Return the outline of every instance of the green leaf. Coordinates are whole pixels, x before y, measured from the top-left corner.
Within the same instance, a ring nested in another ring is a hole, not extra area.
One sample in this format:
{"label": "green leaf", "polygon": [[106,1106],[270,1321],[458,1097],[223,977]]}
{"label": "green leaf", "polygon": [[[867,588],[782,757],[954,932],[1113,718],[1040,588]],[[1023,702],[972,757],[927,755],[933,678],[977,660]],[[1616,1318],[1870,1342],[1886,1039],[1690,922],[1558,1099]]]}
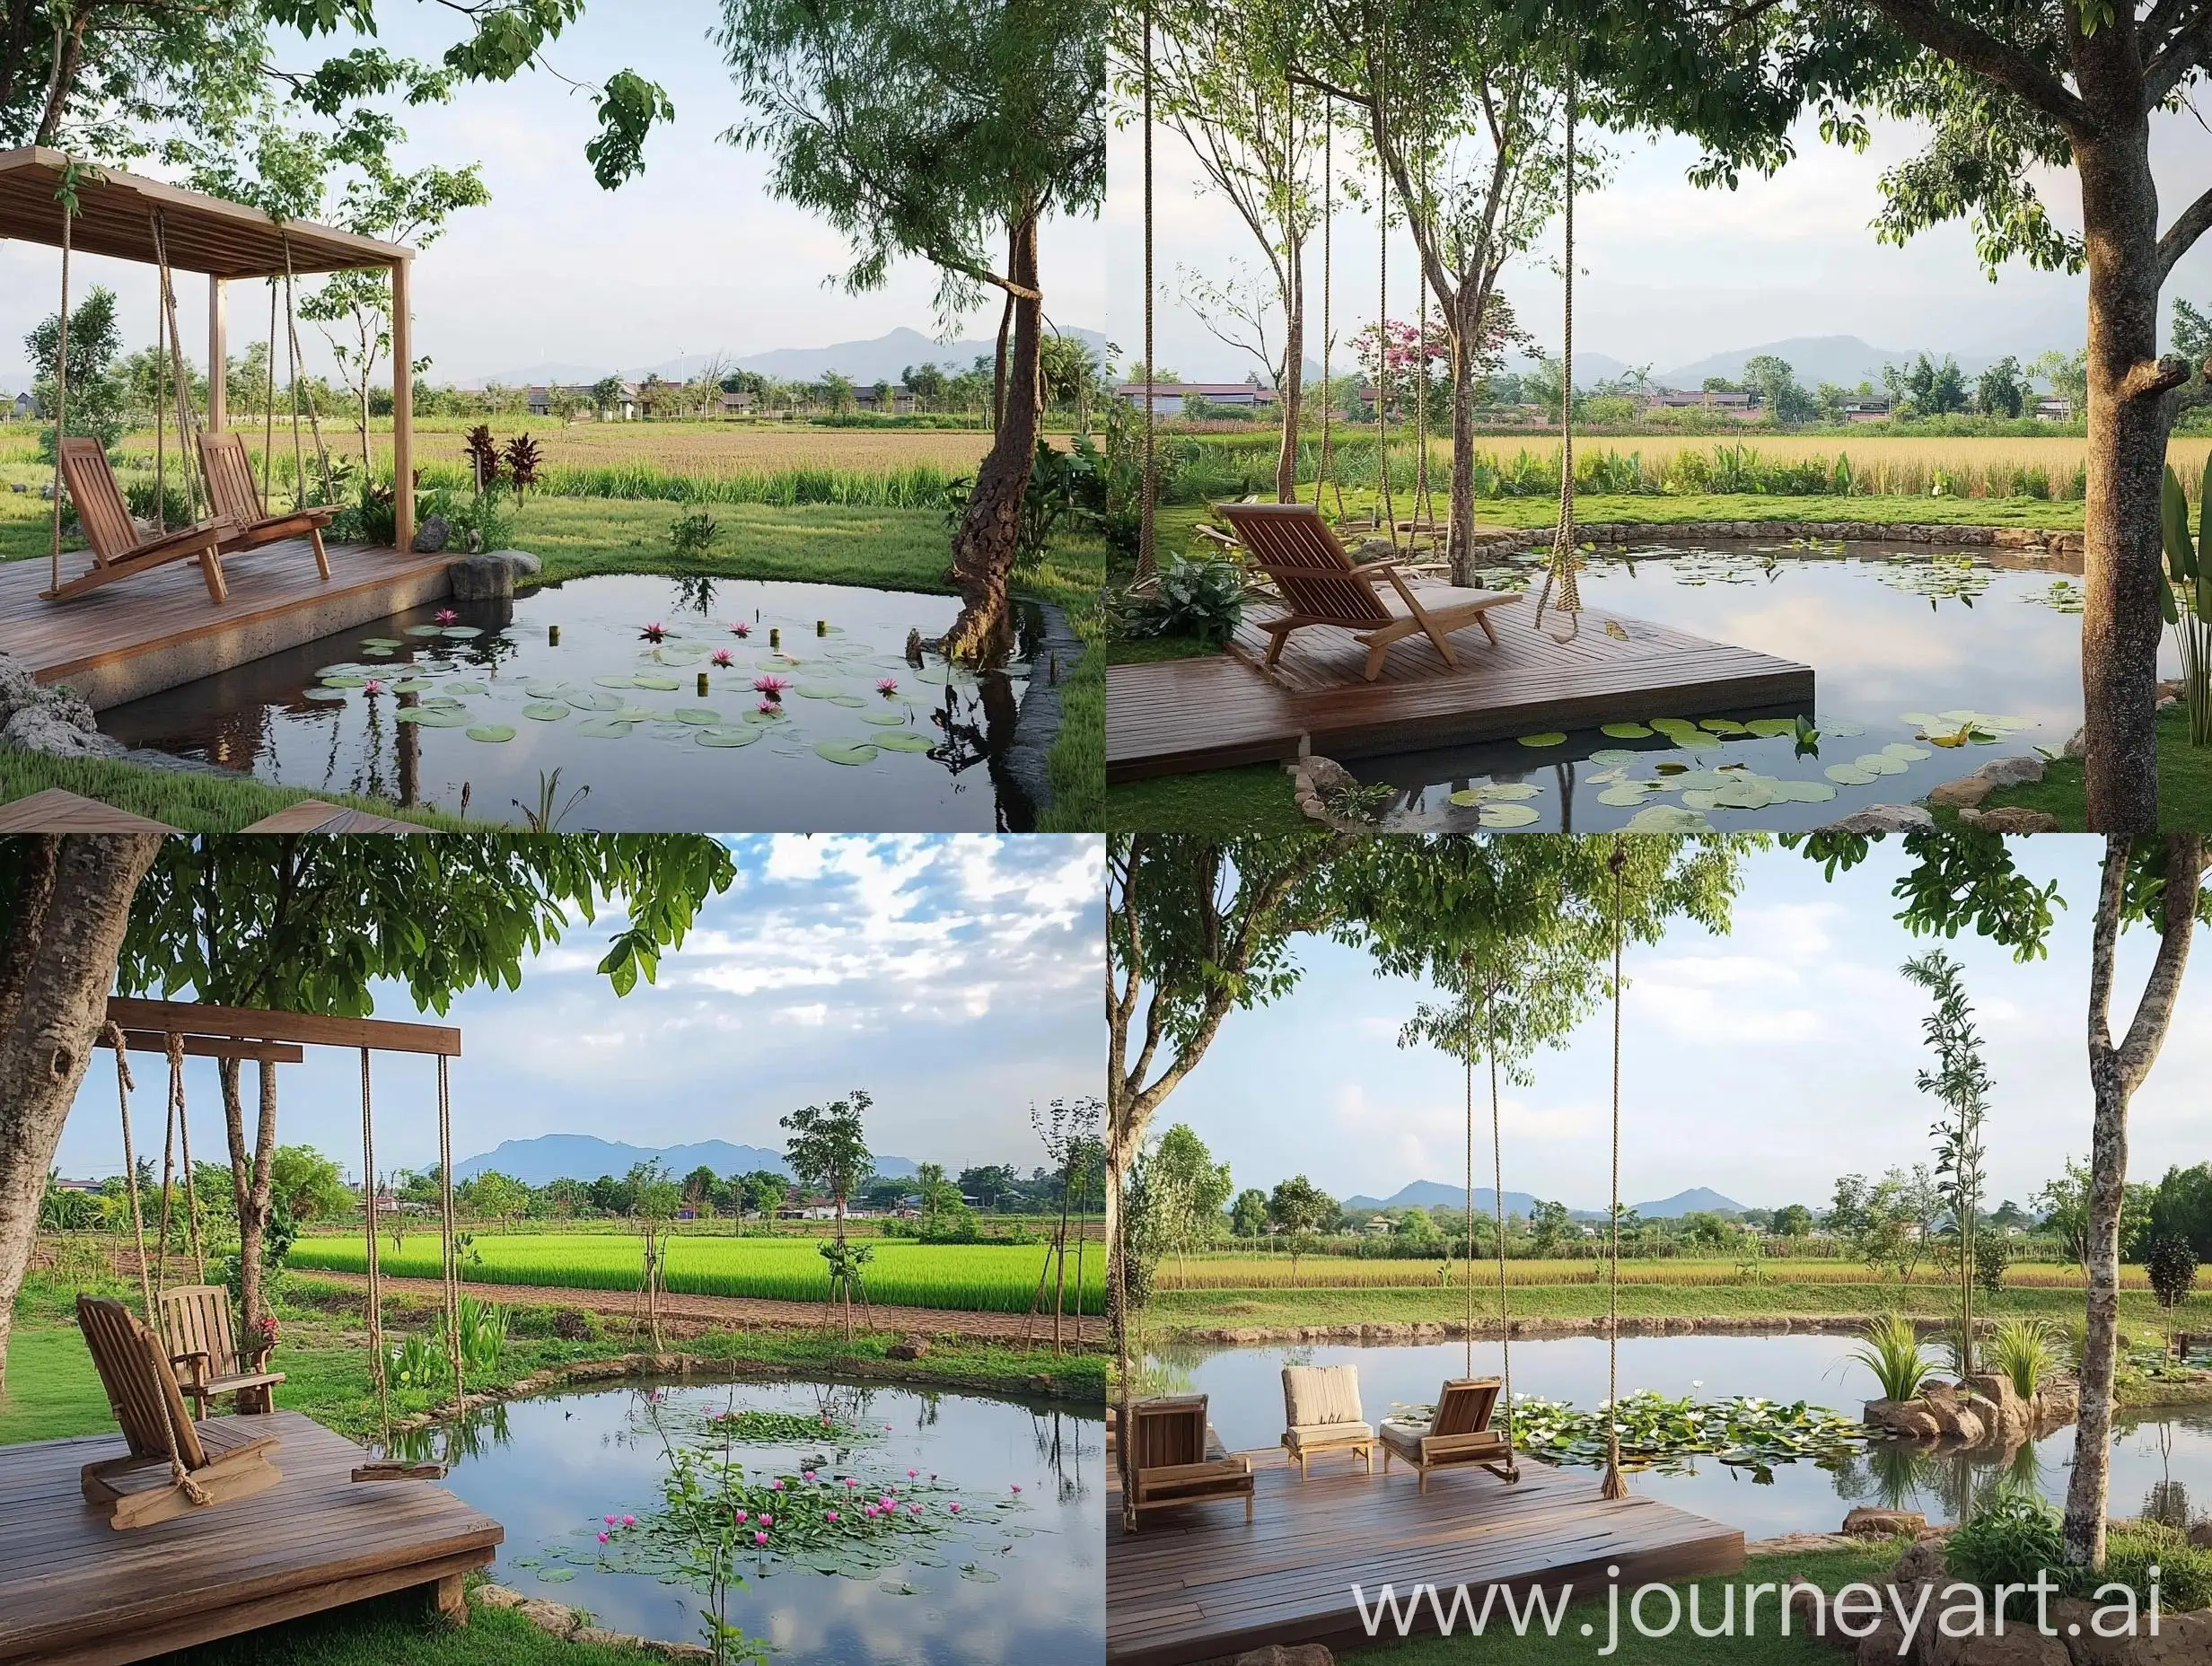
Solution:
{"label": "green leaf", "polygon": [[512,741],[517,732],[512,726],[502,724],[482,724],[470,727],[466,732],[468,738],[477,741],[496,743]]}
{"label": "green leaf", "polygon": [[873,760],[879,754],[879,748],[871,741],[827,740],[816,742],[815,750],[818,755],[833,763],[850,766],[864,764]]}

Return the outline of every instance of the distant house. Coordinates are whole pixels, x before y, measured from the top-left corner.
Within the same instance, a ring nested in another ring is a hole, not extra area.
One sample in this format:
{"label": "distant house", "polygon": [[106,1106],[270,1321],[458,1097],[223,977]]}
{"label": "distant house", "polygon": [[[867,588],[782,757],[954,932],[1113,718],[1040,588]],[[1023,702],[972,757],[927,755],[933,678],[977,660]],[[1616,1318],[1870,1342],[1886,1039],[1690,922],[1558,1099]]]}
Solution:
{"label": "distant house", "polygon": [[1149,400],[1155,414],[1171,416],[1182,414],[1186,399],[1196,397],[1214,405],[1254,409],[1273,406],[1277,401],[1276,390],[1260,384],[1256,376],[1242,383],[1176,382],[1172,383],[1123,383],[1116,390],[1119,396],[1141,411]]}
{"label": "distant house", "polygon": [[856,389],[854,398],[857,409],[873,412],[886,408],[890,415],[911,415],[916,408],[916,397],[912,390],[900,385],[887,389],[883,400],[879,400],[876,390],[873,387]]}
{"label": "distant house", "polygon": [[751,414],[756,396],[750,390],[725,390],[719,395],[718,405],[719,412],[724,416],[743,416]]}
{"label": "distant house", "polygon": [[33,420],[41,415],[38,400],[34,395],[26,390],[16,395],[5,407],[13,420]]}
{"label": "distant house", "polygon": [[[596,397],[592,387],[580,384],[533,385],[526,390],[527,407],[533,416],[546,416],[551,414],[556,399],[575,401],[588,414],[596,414]],[[610,415],[620,420],[634,420],[637,413],[638,390],[636,384],[626,381],[621,384],[615,410]]]}
{"label": "distant house", "polygon": [[2034,403],[2032,415],[2040,420],[2062,422],[2072,421],[2076,414],[2074,404],[2070,399],[2056,395],[2039,398]]}
{"label": "distant house", "polygon": [[1844,420],[1851,423],[1887,421],[1892,414],[1893,401],[1887,393],[1849,396],[1842,402],[1841,410]]}
{"label": "distant house", "polygon": [[1721,412],[1740,420],[1753,419],[1758,414],[1757,396],[1749,390],[1682,390],[1655,387],[1647,390],[1643,399],[1643,408],[1646,412],[1657,409],[1702,408]]}

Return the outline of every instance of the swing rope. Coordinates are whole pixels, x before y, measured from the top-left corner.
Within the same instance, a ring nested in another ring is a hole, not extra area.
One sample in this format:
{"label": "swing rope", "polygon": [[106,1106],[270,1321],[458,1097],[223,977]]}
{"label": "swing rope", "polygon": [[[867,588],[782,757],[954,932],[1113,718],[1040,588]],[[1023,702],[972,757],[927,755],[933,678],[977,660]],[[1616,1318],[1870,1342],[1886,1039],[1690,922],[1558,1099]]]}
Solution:
{"label": "swing rope", "polygon": [[[300,440],[301,385],[303,360],[297,333],[293,259],[287,229],[279,228],[285,261],[285,285],[286,323],[289,346],[289,374],[295,470],[295,511],[305,506],[305,476]],[[305,412],[313,438],[322,480],[323,501],[333,502],[335,495],[328,452],[320,432],[319,416],[312,397],[306,400]]]}
{"label": "swing rope", "polygon": [[190,1243],[200,1284],[207,1284],[206,1265],[197,1200],[195,1172],[190,1146],[183,1070],[183,1039],[173,1031],[167,1036],[170,1073],[170,1092],[178,1133]]}
{"label": "swing rope", "polygon": [[1142,127],[1143,250],[1145,395],[1139,548],[1137,576],[1140,581],[1151,577],[1156,570],[1155,504],[1157,481],[1155,447],[1157,369],[1154,358],[1154,96],[1153,14],[1151,0],[1146,0],[1143,15]]}
{"label": "swing rope", "polygon": [[1564,248],[1565,251],[1561,420],[1562,441],[1559,508],[1551,558],[1538,600],[1535,617],[1539,624],[1556,582],[1559,597],[1551,610],[1569,617],[1568,639],[1576,634],[1581,606],[1577,579],[1572,400],[1574,385],[1573,341],[1575,262],[1574,212],[1576,197],[1575,147],[1577,95],[1576,66],[1572,53],[1568,57],[1565,106]]}
{"label": "swing rope", "polygon": [[[159,272],[160,288],[168,336],[168,344],[177,408],[180,475],[186,494],[188,513],[197,519],[204,503],[212,513],[212,499],[205,491],[193,465],[192,446],[196,425],[188,370],[182,356],[171,269],[166,250],[165,217],[158,208],[149,214]],[[220,373],[219,367],[210,367],[210,376]]]}
{"label": "swing rope", "polygon": [[1502,1186],[1502,1132],[1497,1076],[1495,1011],[1494,1006],[1497,986],[1494,975],[1488,980],[1485,999],[1486,1030],[1493,1140],[1494,1221],[1500,1319],[1502,1397],[1507,1447],[1505,1477],[1510,1483],[1519,1480],[1514,1424],[1514,1410],[1511,1387],[1510,1332],[1505,1249],[1505,1221]]}
{"label": "swing rope", "polygon": [[264,451],[262,456],[262,497],[265,514],[274,499],[273,455],[275,360],[276,338],[278,289],[274,277],[269,280],[270,312],[266,364]]}
{"label": "swing rope", "polygon": [[1607,1328],[1609,1378],[1607,1409],[1607,1454],[1602,1496],[1612,1501],[1628,1497],[1630,1494],[1620,1467],[1618,1371],[1620,1194],[1620,1065],[1621,1059],[1623,875],[1627,852],[1618,834],[1607,861],[1613,877],[1613,1034],[1611,1072],[1611,1180],[1609,1285]]}
{"label": "swing rope", "polygon": [[1336,488],[1339,520],[1345,514],[1340,485],[1335,480],[1331,426],[1331,403],[1330,365],[1333,330],[1332,311],[1333,232],[1333,98],[1324,98],[1323,307],[1321,346],[1322,389],[1321,447],[1317,462],[1314,505],[1321,510],[1324,481]]}
{"label": "swing rope", "polygon": [[362,1118],[365,1210],[364,1222],[367,1285],[367,1318],[373,1375],[377,1395],[381,1425],[388,1446],[391,1434],[388,1366],[382,1324],[382,1295],[377,1206],[378,1188],[373,1140],[372,1101],[371,1049],[364,1046],[360,1049]]}
{"label": "swing rope", "polygon": [[157,530],[166,533],[165,445],[164,442],[168,346],[166,310],[163,297],[157,293],[157,331],[154,357],[154,413],[155,420],[155,470],[154,520]]}
{"label": "swing rope", "polygon": [[452,1171],[452,1143],[449,1059],[441,1053],[436,1060],[438,1128],[442,1202],[442,1229],[444,1254],[444,1301],[449,1357],[454,1383],[454,1416],[457,1420],[465,1413],[465,1390],[460,1335],[459,1263]]}
{"label": "swing rope", "polygon": [[64,489],[60,444],[66,434],[68,378],[69,296],[74,217],[76,212],[72,188],[66,180],[63,191],[57,194],[63,206],[61,291],[57,353],[57,404],[52,491],[50,588],[57,592],[61,589],[62,507]]}
{"label": "swing rope", "polygon": [[1393,552],[1399,548],[1388,462],[1388,407],[1390,386],[1388,358],[1387,277],[1389,172],[1387,162],[1388,31],[1384,31],[1377,48],[1377,94],[1373,110],[1378,178],[1378,310],[1376,328],[1377,372],[1376,405],[1378,429],[1378,490],[1370,526],[1386,528]]}
{"label": "swing rope", "polygon": [[[148,1268],[128,1097],[135,1084],[127,1059],[127,1040],[119,1026],[110,1020],[106,1022],[106,1039],[116,1052],[119,1111],[127,1174],[127,1186],[137,1251],[143,1307],[147,1328],[158,1338],[162,1332],[156,1317],[156,1301]],[[197,1507],[213,1502],[204,1487],[192,1477],[181,1461],[175,1418],[169,1394],[157,1396],[161,1402],[171,1481]],[[166,1220],[168,1191],[164,1184],[163,1210]],[[178,1037],[170,1037],[171,1047],[179,1045]]]}

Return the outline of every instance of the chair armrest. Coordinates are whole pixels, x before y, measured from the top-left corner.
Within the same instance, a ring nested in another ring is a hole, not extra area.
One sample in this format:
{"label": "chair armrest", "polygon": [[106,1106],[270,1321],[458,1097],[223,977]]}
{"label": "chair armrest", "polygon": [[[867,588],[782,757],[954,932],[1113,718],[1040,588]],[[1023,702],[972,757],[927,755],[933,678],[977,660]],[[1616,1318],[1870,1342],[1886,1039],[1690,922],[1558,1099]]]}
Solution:
{"label": "chair armrest", "polygon": [[136,546],[132,553],[142,555],[178,547],[195,548],[231,535],[235,530],[234,523],[224,518],[215,518],[145,541]]}
{"label": "chair armrest", "polygon": [[186,1351],[170,1355],[172,1367],[182,1367],[188,1374],[190,1385],[197,1387],[208,1381],[212,1373],[212,1356],[205,1350]]}

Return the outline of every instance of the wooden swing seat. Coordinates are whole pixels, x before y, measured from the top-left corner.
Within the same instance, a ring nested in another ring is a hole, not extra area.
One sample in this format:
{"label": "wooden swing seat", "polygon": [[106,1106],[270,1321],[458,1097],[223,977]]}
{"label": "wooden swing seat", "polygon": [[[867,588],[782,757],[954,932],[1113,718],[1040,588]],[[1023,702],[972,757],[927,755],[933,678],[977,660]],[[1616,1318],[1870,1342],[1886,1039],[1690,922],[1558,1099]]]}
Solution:
{"label": "wooden swing seat", "polygon": [[212,601],[219,605],[228,596],[219,558],[222,541],[235,530],[228,521],[214,520],[149,539],[141,538],[99,441],[87,437],[63,437],[59,442],[60,465],[66,485],[87,538],[94,566],[87,572],[40,594],[45,600],[64,601],[178,560],[198,559]]}
{"label": "wooden swing seat", "polygon": [[266,1413],[275,1410],[273,1388],[285,1381],[285,1374],[267,1370],[268,1349],[241,1354],[233,1337],[230,1292],[220,1285],[189,1285],[168,1288],[161,1296],[161,1320],[171,1367],[181,1372],[180,1390],[191,1400],[195,1419],[205,1417],[214,1399],[235,1394],[235,1409],[241,1414]]}
{"label": "wooden swing seat", "polygon": [[320,576],[329,580],[331,573],[322,535],[338,512],[335,507],[310,506],[282,513],[270,513],[257,485],[242,435],[233,432],[198,434],[197,445],[210,500],[220,518],[231,522],[234,529],[220,547],[224,554],[251,549],[272,542],[305,536],[312,541]]}
{"label": "wooden swing seat", "polygon": [[[269,1458],[281,1442],[259,1418],[223,1417],[196,1423],[185,1409],[182,1394],[158,1339],[121,1304],[113,1299],[79,1295],[77,1320],[129,1451],[125,1455],[85,1464],[81,1470],[82,1495],[119,1530],[145,1527],[268,1489],[283,1477]],[[178,1481],[171,1467],[173,1451],[190,1485]]]}

